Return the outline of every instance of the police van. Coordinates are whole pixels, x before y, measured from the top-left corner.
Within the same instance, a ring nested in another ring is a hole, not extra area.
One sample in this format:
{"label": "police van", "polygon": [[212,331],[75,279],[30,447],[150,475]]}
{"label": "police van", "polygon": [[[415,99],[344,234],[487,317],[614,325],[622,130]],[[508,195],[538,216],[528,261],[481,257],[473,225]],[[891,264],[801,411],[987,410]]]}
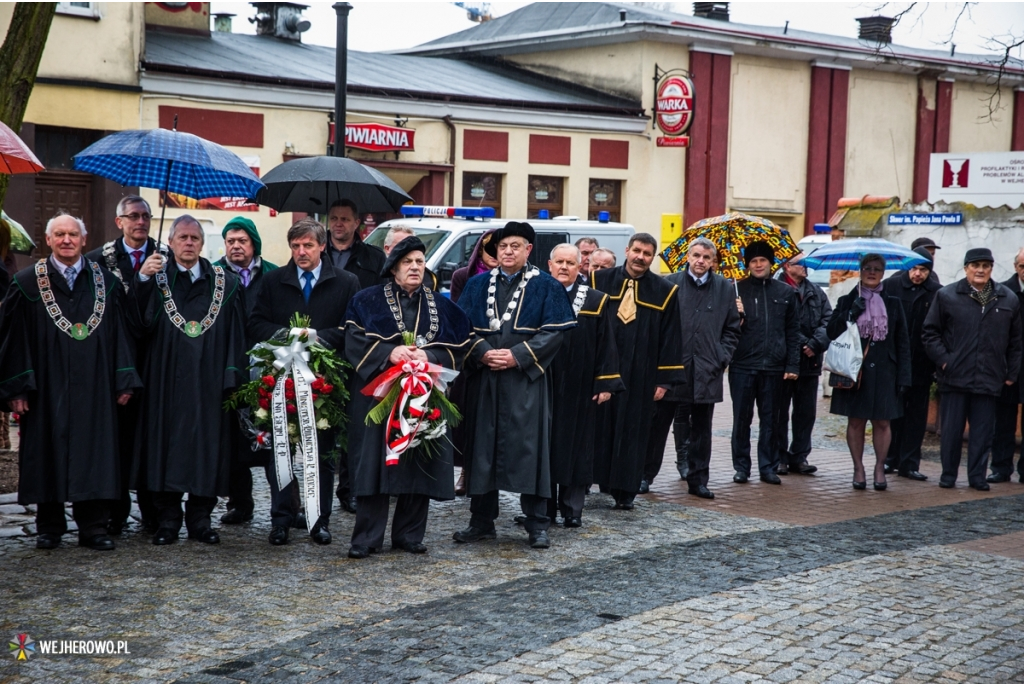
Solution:
{"label": "police van", "polygon": [[[502,227],[509,221],[524,221],[519,219],[497,219],[493,207],[456,207],[407,205],[400,208],[404,218],[383,222],[366,238],[366,242],[383,249],[385,237],[390,228],[399,225],[410,228],[425,243],[427,267],[437,275],[442,285],[442,291],[448,291],[454,271],[467,265],[479,237],[489,230]],[[607,212],[601,212],[597,221],[580,219],[574,216],[557,216],[551,219],[545,217],[527,220],[536,231],[537,235],[529,261],[543,271],[547,271],[548,256],[555,245],[574,242],[584,237],[596,238],[600,247],[611,249],[616,254],[617,264],[621,265],[629,238],[635,233],[634,227],[628,224],[609,221]]]}

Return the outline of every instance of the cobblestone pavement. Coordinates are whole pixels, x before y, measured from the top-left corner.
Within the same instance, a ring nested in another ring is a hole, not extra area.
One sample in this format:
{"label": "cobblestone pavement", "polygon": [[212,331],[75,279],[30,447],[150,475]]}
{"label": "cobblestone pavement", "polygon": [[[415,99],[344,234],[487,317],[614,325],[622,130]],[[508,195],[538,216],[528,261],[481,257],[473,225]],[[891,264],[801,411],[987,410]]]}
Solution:
{"label": "cobblestone pavement", "polygon": [[[581,530],[552,527],[552,549],[531,551],[511,518],[518,510],[517,497],[503,494],[498,541],[456,546],[450,535],[468,522],[468,501],[432,504],[425,556],[389,550],[359,562],[345,557],[353,517],[336,510],[332,516],[333,545],[315,546],[299,530],[285,547],[270,547],[267,484],[257,475],[257,516],[251,524],[219,527],[223,543],[214,547],[188,541],[157,548],[134,525],[111,554],[76,548],[71,534],[59,550],[41,551],[23,531],[0,539],[0,563],[6,583],[0,604],[0,634],[28,633],[35,640],[126,640],[130,655],[34,655],[26,662],[0,661],[0,682],[453,682],[698,682],[710,681],[961,682],[1024,682],[1024,485],[996,484],[990,494],[894,479],[888,492],[849,494],[849,458],[825,440],[815,454],[822,469],[813,477],[788,476],[781,487],[755,483],[729,490],[730,460],[724,438],[716,438],[712,472],[713,503],[684,495],[668,457],[663,474],[633,512],[611,511],[608,496],[591,494]],[[30,515],[6,498],[0,512],[5,518]],[[716,410],[716,429],[727,428],[728,404]]]}

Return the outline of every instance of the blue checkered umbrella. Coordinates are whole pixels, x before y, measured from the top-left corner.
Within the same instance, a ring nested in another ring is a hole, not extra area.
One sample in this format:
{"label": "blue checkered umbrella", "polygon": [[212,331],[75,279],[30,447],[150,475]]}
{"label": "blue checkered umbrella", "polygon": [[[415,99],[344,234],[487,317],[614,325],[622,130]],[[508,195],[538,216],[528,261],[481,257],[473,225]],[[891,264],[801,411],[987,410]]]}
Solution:
{"label": "blue checkered umbrella", "polygon": [[110,179],[124,186],[137,186],[164,190],[196,199],[215,197],[238,197],[253,198],[264,185],[241,158],[224,147],[188,133],[162,129],[120,131],[105,137],[74,156],[74,168]]}
{"label": "blue checkered umbrella", "polygon": [[860,269],[860,259],[866,254],[878,254],[885,260],[887,270],[909,270],[914,266],[928,261],[908,248],[882,239],[852,238],[834,241],[817,248],[801,261],[804,266],[815,269],[838,270],[851,270],[855,271]]}

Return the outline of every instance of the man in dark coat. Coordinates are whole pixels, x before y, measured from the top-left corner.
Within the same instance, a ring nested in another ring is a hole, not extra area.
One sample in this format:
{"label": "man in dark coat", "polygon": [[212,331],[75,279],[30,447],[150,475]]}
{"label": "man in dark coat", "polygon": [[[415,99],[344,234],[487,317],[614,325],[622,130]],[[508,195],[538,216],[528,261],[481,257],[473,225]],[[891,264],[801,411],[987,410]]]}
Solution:
{"label": "man in dark coat", "polygon": [[[782,380],[776,411],[776,419],[774,427],[776,474],[785,475],[791,472],[806,475],[814,474],[818,468],[808,463],[808,457],[811,451],[811,436],[816,418],[816,412],[823,358],[830,343],[825,329],[833,311],[825,291],[807,279],[807,270],[801,263],[803,255],[799,254],[784,264],[780,281],[789,285],[796,291],[798,312],[798,344],[800,348],[800,369],[798,379]],[[791,406],[793,431],[791,444],[789,440],[790,410]]]}
{"label": "man in dark coat", "polygon": [[[1022,363],[1020,373],[1016,382],[1003,388],[997,407],[992,448],[991,475],[987,478],[987,482],[1008,482],[1014,470],[1013,460],[1016,447],[1016,435],[1019,425],[1024,426],[1024,419],[1018,424],[1019,407],[1024,398],[1024,363]],[[1014,259],[1015,274],[1003,282],[1004,286],[1017,295],[1021,302],[1024,312],[1024,248],[1020,249]],[[1017,463],[1018,480],[1024,483],[1024,457]]]}
{"label": "man in dark coat", "polygon": [[[86,258],[103,266],[117,278],[125,294],[129,292],[136,273],[146,259],[157,251],[156,241],[149,236],[151,224],[151,210],[147,201],[138,195],[127,195],[117,203],[115,222],[123,237],[108,242],[86,254]],[[135,452],[136,437],[141,403],[138,398],[118,406],[119,451],[121,458],[122,494],[110,507],[111,518],[107,531],[112,535],[119,535],[128,521],[131,509],[129,486]],[[155,532],[157,521],[156,510],[147,491],[142,488],[136,492],[143,525],[150,532]],[[133,345],[137,369],[143,367],[147,350],[137,345],[138,341],[129,333],[129,344]],[[127,302],[127,298],[118,298],[122,306]]]}
{"label": "man in dark coat", "polygon": [[[259,287],[265,274],[279,267],[261,257],[262,242],[255,223],[246,217],[238,216],[228,221],[222,232],[226,254],[216,264],[232,271],[237,275],[245,291],[246,317],[250,316],[258,297]],[[252,480],[251,468],[255,466],[265,466],[268,453],[265,449],[254,452],[252,448],[252,438],[239,428],[232,454],[230,489],[227,511],[221,518],[221,522],[227,524],[238,524],[252,520],[253,515]],[[259,341],[249,339],[246,348],[251,349]]]}
{"label": "man in dark coat", "polygon": [[384,283],[380,274],[385,260],[385,254],[380,248],[365,243],[359,234],[360,218],[356,204],[350,200],[343,199],[334,202],[329,209],[328,220],[329,241],[326,247],[326,255],[336,271],[345,270],[356,276],[361,289]]}
{"label": "man in dark coat", "polygon": [[744,259],[750,275],[738,283],[741,336],[729,368],[729,380],[733,411],[732,456],[735,471],[734,482],[745,483],[749,479],[751,467],[750,430],[756,403],[760,423],[757,456],[760,481],[780,485],[774,439],[775,407],[783,380],[798,380],[800,369],[800,334],[796,290],[770,276],[775,257],[772,247],[766,242],[756,241],[744,248]]}
{"label": "man in dark coat", "polygon": [[997,403],[1004,386],[1009,386],[1018,381],[1022,357],[1021,301],[1013,291],[991,279],[994,258],[989,248],[973,248],[967,251],[964,261],[966,277],[939,290],[924,323],[923,338],[925,349],[936,366],[940,393],[942,474],[939,485],[947,489],[955,486],[961,457],[966,423],[971,425],[968,449],[968,483],[977,490],[990,490],[986,480],[987,454],[992,444]]}
{"label": "man in dark coat", "polygon": [[549,548],[547,502],[551,494],[550,471],[550,442],[552,382],[549,367],[560,349],[564,332],[576,326],[575,316],[559,282],[528,263],[536,232],[527,222],[510,222],[498,232],[486,248],[498,259],[499,267],[469,279],[458,303],[468,316],[476,337],[465,366],[476,370],[466,390],[466,431],[472,518],[467,528],[454,534],[455,541],[465,543],[496,538],[494,522],[499,513],[499,489],[518,493],[531,548]]}
{"label": "man in dark coat", "polygon": [[212,530],[210,516],[219,495],[227,495],[230,470],[232,434],[236,424],[222,404],[227,396],[245,380],[244,292],[236,276],[200,257],[205,236],[200,223],[187,214],[172,221],[168,241],[173,254],[168,261],[159,253],[149,256],[137,272],[130,296],[129,316],[138,336],[148,352],[142,371],[145,388],[137,437],[137,455],[132,481],[152,492],[159,523],[152,543],[163,546],[177,541],[182,521],[182,496],[189,492],[184,518],[189,537],[211,545],[219,542],[219,535]]}
{"label": "man in dark coat", "polygon": [[[383,268],[394,281],[360,291],[349,304],[346,322],[346,356],[353,367],[356,378],[350,400],[349,451],[352,462],[352,488],[358,500],[349,558],[362,558],[382,549],[391,496],[398,496],[391,533],[392,546],[413,553],[425,553],[424,539],[430,499],[449,500],[454,498],[453,446],[450,426],[443,437],[430,441],[428,453],[426,446],[412,447],[401,453],[397,464],[386,465],[385,426],[363,421],[379,400],[362,393],[363,388],[394,365],[419,361],[458,371],[470,345],[470,323],[463,310],[422,282],[426,273],[424,244],[419,238],[409,237],[394,245]],[[407,331],[416,342],[409,346],[402,338]]]}
{"label": "man in dark coat", "polygon": [[560,509],[566,528],[580,527],[586,492],[594,480],[594,453],[596,449],[598,406],[625,389],[618,371],[618,357],[606,295],[580,282],[581,249],[566,242],[552,249],[548,265],[550,273],[564,288],[577,318],[577,327],[563,334],[563,345],[550,368],[554,381],[551,459],[552,496],[548,501],[548,515],[553,520]]}
{"label": "man in dark coat", "polygon": [[37,548],[55,549],[67,529],[64,502],[72,502],[80,545],[102,551],[115,549],[107,530],[110,503],[120,498],[122,482],[117,440],[117,405],[124,405],[141,384],[121,317],[124,293],[117,278],[98,264],[81,256],[87,233],[81,220],[60,213],[48,222],[45,237],[53,255],[17,273],[3,303],[0,325],[0,378],[0,399],[20,415],[20,430],[18,500],[20,504],[36,504]]}
{"label": "man in dark coat", "polygon": [[934,381],[935,366],[926,353],[922,338],[923,325],[936,293],[941,287],[937,280],[930,278],[933,269],[932,252],[923,246],[913,250],[928,262],[897,273],[885,280],[883,294],[888,298],[896,298],[901,302],[907,324],[910,343],[911,367],[911,385],[901,397],[902,417],[891,421],[891,441],[885,464],[886,473],[897,472],[900,476],[920,481],[927,480],[927,476],[920,474],[921,448],[927,425],[927,416],[931,387]]}
{"label": "man in dark coat", "polygon": [[[265,275],[257,300],[247,325],[249,340],[266,341],[279,332],[288,330],[293,316],[297,313],[308,316],[320,342],[339,351],[344,351],[344,314],[352,297],[359,289],[358,279],[352,274],[342,270],[336,270],[329,260],[322,258],[327,239],[326,229],[314,219],[308,218],[294,223],[286,236],[293,256],[287,265]],[[320,430],[317,437],[320,452],[319,473],[320,519],[310,527],[311,539],[320,544],[329,544],[332,538],[329,529],[329,522],[335,466],[327,456],[334,449],[336,435],[334,430]],[[271,489],[271,518],[272,528],[269,538],[271,545],[282,545],[288,543],[288,529],[292,527],[298,514],[292,494],[293,489],[299,487],[294,479],[283,487],[279,487],[275,468],[271,463],[265,470]],[[342,455],[338,465],[347,471],[346,455]]]}
{"label": "man in dark coat", "polygon": [[607,293],[619,360],[619,371],[627,392],[615,395],[600,411],[601,432],[595,457],[595,480],[615,498],[614,509],[631,510],[641,486],[656,403],[662,400],[669,388],[683,380],[683,352],[679,345],[681,323],[676,300],[678,287],[649,271],[657,250],[657,242],[650,234],[638,233],[629,238],[623,267],[592,271],[592,287]]}
{"label": "man in dark coat", "polygon": [[708,488],[713,411],[716,403],[723,401],[723,376],[735,350],[740,334],[740,321],[732,284],[710,270],[718,254],[715,245],[705,238],[697,238],[688,247],[686,269],[666,276],[665,280],[677,286],[677,310],[682,324],[678,344],[682,351],[682,383],[673,386],[656,406],[641,492],[653,481],[661,465],[670,425],[673,429],[677,468],[682,478],[687,481],[689,494],[711,500],[715,496]]}

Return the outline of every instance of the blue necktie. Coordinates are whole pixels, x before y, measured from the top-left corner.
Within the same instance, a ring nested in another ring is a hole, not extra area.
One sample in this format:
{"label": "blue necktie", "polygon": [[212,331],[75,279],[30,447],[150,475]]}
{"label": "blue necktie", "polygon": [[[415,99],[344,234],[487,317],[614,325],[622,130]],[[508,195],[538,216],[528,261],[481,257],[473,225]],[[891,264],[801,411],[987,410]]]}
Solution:
{"label": "blue necktie", "polygon": [[313,274],[310,272],[304,272],[303,275],[304,282],[303,289],[303,296],[306,303],[308,303],[311,295]]}
{"label": "blue necktie", "polygon": [[76,268],[72,266],[65,269],[65,277],[70,290],[73,290],[74,285],[76,276]]}

